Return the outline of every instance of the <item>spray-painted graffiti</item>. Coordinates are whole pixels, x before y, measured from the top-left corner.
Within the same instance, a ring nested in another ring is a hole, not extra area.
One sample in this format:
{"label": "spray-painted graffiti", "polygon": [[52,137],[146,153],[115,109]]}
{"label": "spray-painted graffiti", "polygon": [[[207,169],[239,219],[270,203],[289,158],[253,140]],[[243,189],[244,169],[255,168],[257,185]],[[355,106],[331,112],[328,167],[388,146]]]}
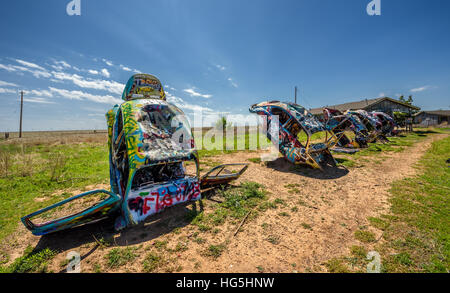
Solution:
{"label": "spray-painted graffiti", "polygon": [[[329,132],[338,137],[337,141],[337,145],[340,147],[350,148],[357,147],[367,147],[369,139],[369,133],[366,127],[361,121],[358,116],[354,115],[350,113],[344,114],[338,110],[327,108],[323,109],[324,118],[324,122],[325,126]],[[355,139],[350,138],[345,132],[350,131],[355,134]]]}
{"label": "spray-painted graffiti", "polygon": [[[264,116],[267,116],[267,125],[268,129],[274,128],[279,129],[278,135],[267,130],[267,137],[278,147],[281,154],[290,162],[295,164],[299,163],[303,163],[319,169],[323,170],[323,166],[328,165],[336,166],[336,162],[328,149],[330,142],[320,143],[311,143],[311,136],[315,133],[322,132],[326,132],[326,129],[320,121],[319,121],[303,107],[299,105],[291,103],[284,103],[277,101],[273,101],[256,104],[250,107],[249,112]],[[306,134],[306,141],[303,145],[298,139],[302,133]],[[273,128],[273,123],[280,124]]]}
{"label": "spray-painted graffiti", "polygon": [[164,100],[166,99],[164,90],[159,80],[155,76],[147,74],[136,74],[130,78],[128,82],[125,87],[122,97],[123,100],[142,99],[159,99]]}
{"label": "spray-painted graffiti", "polygon": [[[238,178],[247,168],[246,164],[239,172],[231,174],[218,174],[212,175],[211,171],[200,179],[198,156],[189,123],[181,110],[166,101],[164,91],[159,80],[154,76],[146,74],[138,74],[131,77],[126,85],[122,96],[124,101],[121,105],[116,105],[106,114],[108,129],[108,139],[111,192],[103,190],[93,191],[70,198],[22,218],[24,225],[36,235],[42,235],[62,230],[97,220],[106,216],[116,216],[115,228],[119,230],[142,221],[149,216],[177,204],[200,199],[200,186],[209,187],[227,183]],[[39,225],[32,222],[32,218],[52,209],[58,208],[76,199],[98,193],[104,193],[110,196],[98,204],[81,212]],[[196,169],[195,174],[189,176],[184,165],[187,161],[194,161]],[[227,164],[215,167],[223,170]]]}
{"label": "spray-painted graffiti", "polygon": [[381,124],[380,130],[384,135],[389,136],[397,135],[398,131],[395,129],[397,126],[394,119],[392,117],[385,113],[381,112],[375,112],[375,111],[370,113],[373,117],[377,119]]}
{"label": "spray-painted graffiti", "polygon": [[135,191],[131,191],[127,200],[129,210],[134,221],[139,222],[143,220],[149,216],[160,212],[166,208],[188,201],[194,201],[200,199],[200,186],[198,180],[194,178],[190,178],[186,179],[181,179],[169,184],[160,185],[150,188],[145,188]]}

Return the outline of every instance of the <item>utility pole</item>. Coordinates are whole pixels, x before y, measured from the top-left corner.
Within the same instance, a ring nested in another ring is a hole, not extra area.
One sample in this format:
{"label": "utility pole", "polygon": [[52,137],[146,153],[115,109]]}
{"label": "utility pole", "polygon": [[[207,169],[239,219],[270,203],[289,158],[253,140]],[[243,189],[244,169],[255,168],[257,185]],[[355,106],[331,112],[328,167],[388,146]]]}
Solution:
{"label": "utility pole", "polygon": [[297,104],[297,86],[295,86],[295,104]]}
{"label": "utility pole", "polygon": [[21,92],[21,100],[20,115],[20,125],[19,134],[19,138],[22,138],[22,123],[23,107],[23,96],[24,92],[22,90]]}

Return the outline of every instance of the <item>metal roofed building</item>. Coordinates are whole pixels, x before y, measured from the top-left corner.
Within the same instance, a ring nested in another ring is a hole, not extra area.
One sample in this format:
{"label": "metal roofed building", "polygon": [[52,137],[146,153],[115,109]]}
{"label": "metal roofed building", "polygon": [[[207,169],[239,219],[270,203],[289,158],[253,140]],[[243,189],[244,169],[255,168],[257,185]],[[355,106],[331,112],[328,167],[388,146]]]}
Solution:
{"label": "metal roofed building", "polygon": [[[360,110],[360,109],[368,111],[368,112],[375,111],[383,112],[391,116],[393,115],[393,112],[398,112],[411,113],[414,111],[419,111],[420,108],[398,100],[387,97],[380,98],[372,99],[367,99],[359,101],[346,103],[337,105],[325,106],[327,108],[334,109],[338,110],[342,112],[349,110]],[[314,115],[322,115],[324,106],[319,108],[314,108],[309,111]]]}
{"label": "metal roofed building", "polygon": [[414,115],[414,123],[416,124],[420,124],[426,126],[437,125],[441,124],[445,122],[450,122],[450,110],[436,110],[432,111],[422,111]]}

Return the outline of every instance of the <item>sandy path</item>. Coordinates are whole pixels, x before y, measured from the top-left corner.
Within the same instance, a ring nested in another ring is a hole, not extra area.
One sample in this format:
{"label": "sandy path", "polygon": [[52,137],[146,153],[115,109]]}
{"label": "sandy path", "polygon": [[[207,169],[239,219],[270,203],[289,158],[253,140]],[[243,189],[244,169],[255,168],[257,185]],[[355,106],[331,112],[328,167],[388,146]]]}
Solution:
{"label": "sandy path", "polygon": [[[388,200],[390,184],[395,180],[414,175],[416,171],[414,165],[435,140],[448,135],[433,135],[401,152],[382,153],[376,159],[378,163],[371,159],[362,166],[347,169],[341,168],[325,173],[307,168],[299,168],[295,172],[291,165],[280,159],[267,165],[253,163],[239,181],[255,181],[263,184],[269,192],[270,201],[280,197],[286,204],[277,208],[261,212],[257,218],[247,221],[237,236],[231,236],[239,223],[221,225],[219,233],[200,232],[200,237],[204,238],[205,243],[194,243],[192,235],[198,229],[192,225],[176,219],[182,218],[186,211],[186,207],[173,207],[151,222],[116,234],[109,230],[107,225],[91,225],[52,235],[45,238],[32,236],[21,224],[16,233],[3,242],[2,249],[9,254],[11,261],[22,254],[27,245],[39,248],[49,247],[61,252],[52,262],[50,269],[56,273],[61,270],[61,264],[69,251],[75,250],[81,253],[83,261],[83,271],[93,271],[94,264],[101,264],[103,271],[132,272],[140,272],[143,267],[140,260],[115,270],[105,268],[105,255],[109,250],[99,248],[91,235],[101,235],[115,237],[115,244],[119,246],[131,245],[136,247],[141,260],[154,247],[155,241],[167,240],[169,248],[175,249],[176,244],[187,243],[187,249],[168,254],[174,267],[179,267],[182,272],[294,272],[325,271],[323,263],[332,258],[347,254],[350,246],[361,244],[352,236],[359,227],[368,225],[367,218],[387,212],[389,208]],[[248,162],[249,158],[258,158],[262,152],[241,152],[212,158],[208,160],[226,163]],[[213,259],[202,254],[209,245],[222,243],[228,238],[227,247],[219,258]],[[299,184],[299,192],[291,192],[284,186],[288,184]],[[204,200],[206,211],[214,205],[214,198]],[[156,271],[166,271],[163,267]],[[305,203],[299,205],[299,199]],[[280,215],[283,211],[289,215]]]}
{"label": "sandy path", "polygon": [[[245,230],[232,239],[227,251],[214,263],[205,263],[202,267],[202,271],[211,272],[256,272],[258,266],[266,272],[318,271],[323,269],[322,264],[332,258],[348,253],[348,248],[359,243],[353,236],[358,227],[368,225],[367,218],[387,211],[389,207],[388,200],[390,184],[396,180],[414,175],[416,171],[414,165],[435,140],[442,138],[446,135],[434,135],[400,153],[383,153],[384,159],[381,164],[369,163],[361,168],[352,168],[348,174],[338,172],[327,176],[313,170],[304,171],[311,176],[304,176],[290,172],[291,166],[280,160],[270,167],[259,164],[253,164],[240,180],[249,180],[263,183],[272,193],[271,197],[282,198],[288,204],[283,210],[290,214],[290,217],[279,216],[281,210],[269,210],[255,220],[245,225]],[[237,155],[221,157],[224,163],[244,161],[258,155],[254,153],[241,153]],[[290,194],[284,185],[294,183],[301,184],[300,194]],[[279,239],[279,244],[273,244],[266,240],[269,234]],[[297,205],[299,198],[315,208]],[[295,213],[290,210],[294,205],[299,209]],[[262,227],[263,222],[269,224],[268,230]],[[303,223],[309,224],[312,228],[304,229]]]}

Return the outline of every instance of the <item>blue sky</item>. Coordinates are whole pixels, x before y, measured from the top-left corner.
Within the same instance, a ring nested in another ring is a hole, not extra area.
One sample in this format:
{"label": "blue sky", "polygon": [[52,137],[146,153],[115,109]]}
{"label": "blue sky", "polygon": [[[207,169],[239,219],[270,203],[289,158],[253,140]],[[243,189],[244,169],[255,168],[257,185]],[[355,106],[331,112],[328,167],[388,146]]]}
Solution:
{"label": "blue sky", "polygon": [[106,129],[104,113],[120,100],[121,92],[125,83],[134,72],[143,72],[157,75],[164,85],[170,100],[179,105],[191,118],[193,112],[201,110],[208,114],[228,114],[234,122],[248,114],[250,104],[270,99],[292,100],[294,86],[299,86],[299,104],[311,108],[383,96],[413,95],[416,105],[427,110],[450,108],[450,1],[426,0],[381,0],[381,16],[368,16],[365,9],[370,0],[311,0],[275,1],[253,0],[240,1],[192,0],[129,1],[81,0],[81,16],[68,16],[65,9],[70,0],[51,0],[33,1],[2,1],[0,12],[0,131],[14,131],[18,129],[19,109],[18,91],[25,90],[24,130],[95,129]]}

